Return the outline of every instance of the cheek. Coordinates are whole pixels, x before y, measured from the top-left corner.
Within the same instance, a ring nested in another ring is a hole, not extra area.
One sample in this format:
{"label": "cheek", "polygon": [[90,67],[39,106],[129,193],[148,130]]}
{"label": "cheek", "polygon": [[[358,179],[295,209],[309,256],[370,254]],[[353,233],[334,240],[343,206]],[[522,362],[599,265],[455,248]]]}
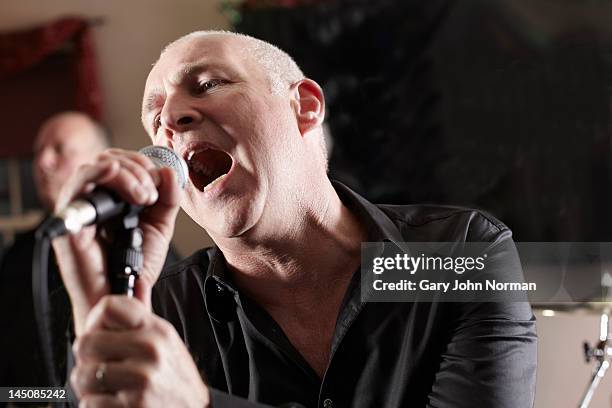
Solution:
{"label": "cheek", "polygon": [[55,172],[57,176],[57,177],[54,178],[63,178],[60,181],[64,182],[68,178],[74,174],[77,170],[79,166],[74,163],[66,162],[60,162]]}
{"label": "cheek", "polygon": [[192,218],[193,218],[195,206],[195,199],[194,195],[192,191],[192,188],[189,184],[185,186],[185,189],[180,196],[179,204],[182,209]]}

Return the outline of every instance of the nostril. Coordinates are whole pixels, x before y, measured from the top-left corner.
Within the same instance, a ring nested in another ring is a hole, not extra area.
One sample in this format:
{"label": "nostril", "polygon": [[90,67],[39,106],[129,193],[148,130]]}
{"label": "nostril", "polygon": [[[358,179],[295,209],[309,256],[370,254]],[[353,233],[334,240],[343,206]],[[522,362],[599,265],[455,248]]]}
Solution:
{"label": "nostril", "polygon": [[178,125],[185,125],[189,124],[193,122],[193,118],[189,116],[183,116],[185,117],[181,117],[177,122]]}

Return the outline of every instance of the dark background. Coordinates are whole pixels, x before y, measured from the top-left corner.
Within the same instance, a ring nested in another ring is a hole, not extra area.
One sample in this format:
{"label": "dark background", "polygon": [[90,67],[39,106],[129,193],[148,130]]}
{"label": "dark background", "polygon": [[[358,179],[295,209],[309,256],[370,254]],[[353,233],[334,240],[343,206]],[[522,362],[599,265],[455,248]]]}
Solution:
{"label": "dark background", "polygon": [[323,85],[328,105],[328,124],[334,143],[330,161],[330,175],[378,203],[437,203],[469,206],[487,210],[511,227],[516,241],[612,241],[611,193],[610,92],[612,73],[610,22],[612,18],[612,7],[603,2],[471,0],[467,1],[351,0],[288,8],[245,9],[235,29],[271,41],[292,54],[306,74]]}

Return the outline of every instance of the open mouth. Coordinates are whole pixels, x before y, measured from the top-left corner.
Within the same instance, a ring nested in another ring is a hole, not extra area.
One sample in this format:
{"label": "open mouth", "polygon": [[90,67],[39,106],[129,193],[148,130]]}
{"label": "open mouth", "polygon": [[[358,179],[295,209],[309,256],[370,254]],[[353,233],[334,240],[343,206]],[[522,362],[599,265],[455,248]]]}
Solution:
{"label": "open mouth", "polygon": [[189,176],[194,186],[201,191],[206,191],[225,177],[230,170],[233,162],[231,157],[225,152],[219,150],[208,148],[190,151],[187,157],[187,162],[189,169]]}

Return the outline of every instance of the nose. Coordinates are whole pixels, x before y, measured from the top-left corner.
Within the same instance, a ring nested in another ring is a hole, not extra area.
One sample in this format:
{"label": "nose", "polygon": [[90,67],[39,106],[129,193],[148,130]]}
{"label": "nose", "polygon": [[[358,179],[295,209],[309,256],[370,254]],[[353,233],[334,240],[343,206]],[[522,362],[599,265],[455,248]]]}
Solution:
{"label": "nose", "polygon": [[57,161],[54,153],[52,149],[47,148],[40,151],[37,155],[35,159],[35,164],[39,169],[47,171],[52,170],[55,166]]}
{"label": "nose", "polygon": [[161,124],[164,129],[166,135],[171,141],[175,134],[185,132],[197,126],[200,122],[202,118],[201,114],[190,101],[188,97],[176,93],[168,96],[164,104],[161,114]]}

